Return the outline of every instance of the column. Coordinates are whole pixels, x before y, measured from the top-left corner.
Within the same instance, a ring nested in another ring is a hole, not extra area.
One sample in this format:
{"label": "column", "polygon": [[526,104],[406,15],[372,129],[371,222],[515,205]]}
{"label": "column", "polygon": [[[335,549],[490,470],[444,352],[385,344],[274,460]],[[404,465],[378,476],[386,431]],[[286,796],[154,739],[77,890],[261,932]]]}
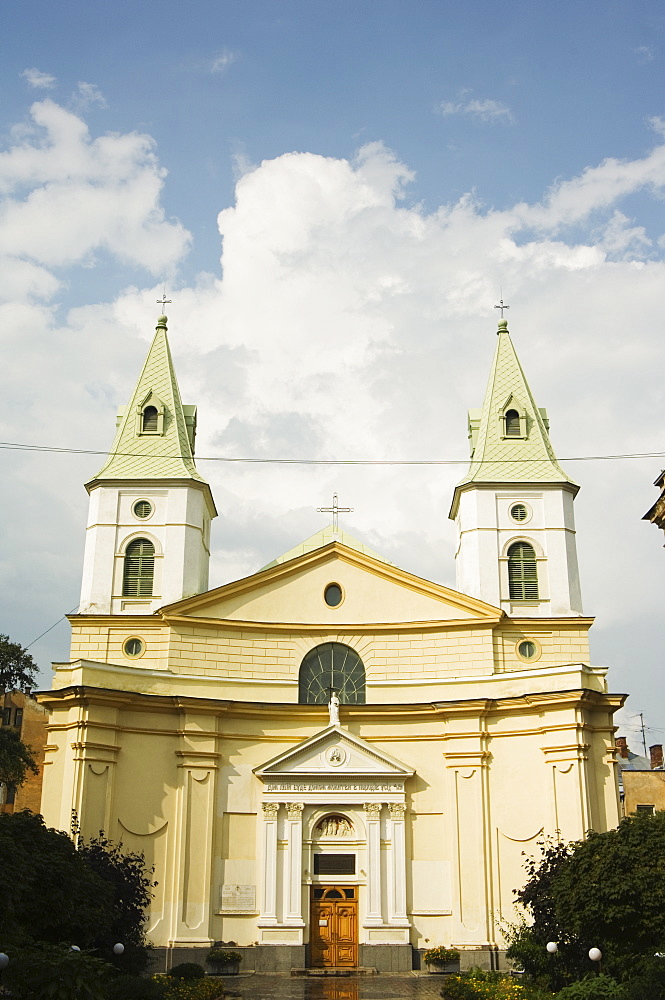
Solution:
{"label": "column", "polygon": [[367,841],[367,876],[368,890],[366,924],[382,925],[381,884],[380,829],[381,803],[365,803],[364,807],[366,815]]}
{"label": "column", "polygon": [[277,822],[279,807],[279,803],[273,802],[263,802],[262,807],[264,819],[263,854],[263,887],[260,923],[277,924]]}
{"label": "column", "polygon": [[302,815],[304,807],[304,802],[287,803],[287,849],[286,868],[287,876],[285,921],[300,926],[304,926],[302,915]]}
{"label": "column", "polygon": [[390,865],[388,884],[389,884],[389,922],[404,925],[408,924],[406,909],[406,872],[405,815],[406,807],[404,803],[391,803],[388,807],[390,812],[391,838]]}

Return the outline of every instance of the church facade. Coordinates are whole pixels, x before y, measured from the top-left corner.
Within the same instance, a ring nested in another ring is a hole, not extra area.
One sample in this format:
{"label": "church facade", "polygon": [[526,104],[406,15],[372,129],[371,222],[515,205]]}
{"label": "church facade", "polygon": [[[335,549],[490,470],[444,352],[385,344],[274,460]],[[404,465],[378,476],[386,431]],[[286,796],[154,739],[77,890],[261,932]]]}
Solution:
{"label": "church facade", "polygon": [[461,949],[468,964],[495,965],[503,943],[501,924],[514,919],[513,890],[524,882],[523,860],[545,835],[570,839],[614,827],[619,818],[612,715],[624,698],[609,694],[604,669],[590,666],[587,635],[592,620],[582,614],[573,513],[576,486],[560,468],[550,444],[546,411],[537,407],[502,319],[483,408],[469,413],[470,467],[454,494],[450,513],[458,530],[456,591],[391,565],[333,524],[255,574],[209,591],[208,562],[214,500],[194,461],[196,408],[182,404],[168,346],[165,317],[160,317],[152,346],[128,406],[120,414],[110,457],[87,487],[90,497],[80,610],[72,617],[71,660],[54,665],[54,688],[38,696],[50,715],[42,808],[47,824],[67,830],[74,809],[87,837],[102,830],[154,864],[157,883],[147,934],[168,965],[223,940],[241,946],[245,968],[276,970],[312,966],[411,969],[415,950],[441,944]]}

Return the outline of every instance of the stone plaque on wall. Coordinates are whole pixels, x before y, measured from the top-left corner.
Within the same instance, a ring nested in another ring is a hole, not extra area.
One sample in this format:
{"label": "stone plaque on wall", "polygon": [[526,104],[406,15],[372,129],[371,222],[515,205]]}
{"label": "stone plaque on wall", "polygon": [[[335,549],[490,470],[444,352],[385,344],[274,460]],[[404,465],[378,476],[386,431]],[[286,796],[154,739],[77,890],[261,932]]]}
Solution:
{"label": "stone plaque on wall", "polygon": [[256,907],[256,885],[222,884],[220,894],[220,912],[224,913],[243,914],[253,914],[257,912]]}

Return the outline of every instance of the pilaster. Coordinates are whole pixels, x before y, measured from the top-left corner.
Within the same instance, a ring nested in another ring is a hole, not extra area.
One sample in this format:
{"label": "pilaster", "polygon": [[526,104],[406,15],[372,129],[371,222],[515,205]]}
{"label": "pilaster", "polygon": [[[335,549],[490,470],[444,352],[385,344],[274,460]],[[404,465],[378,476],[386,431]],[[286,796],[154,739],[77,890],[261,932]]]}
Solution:
{"label": "pilaster", "polygon": [[263,881],[261,906],[259,926],[277,925],[277,828],[279,808],[279,802],[264,802],[262,804],[263,820]]}
{"label": "pilaster", "polygon": [[364,803],[367,833],[366,841],[367,847],[367,911],[365,917],[365,926],[382,926],[381,862],[381,851],[380,836],[381,814],[382,804],[375,802]]}
{"label": "pilaster", "polygon": [[287,833],[287,853],[286,866],[287,874],[285,923],[304,926],[302,914],[302,818],[304,803],[300,802],[292,802],[287,804],[287,819],[286,823]]}

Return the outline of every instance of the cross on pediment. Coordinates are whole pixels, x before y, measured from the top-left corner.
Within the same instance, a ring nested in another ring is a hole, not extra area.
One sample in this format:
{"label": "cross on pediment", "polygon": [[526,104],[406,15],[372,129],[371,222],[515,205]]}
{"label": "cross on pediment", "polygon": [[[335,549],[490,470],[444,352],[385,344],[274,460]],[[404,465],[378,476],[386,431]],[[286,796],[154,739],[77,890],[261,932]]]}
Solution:
{"label": "cross on pediment", "polygon": [[339,530],[339,520],[338,516],[340,512],[353,512],[354,508],[348,508],[340,507],[338,503],[338,496],[335,492],[333,496],[332,505],[330,508],[317,508],[317,512],[331,512],[333,515],[333,531],[336,532]]}

